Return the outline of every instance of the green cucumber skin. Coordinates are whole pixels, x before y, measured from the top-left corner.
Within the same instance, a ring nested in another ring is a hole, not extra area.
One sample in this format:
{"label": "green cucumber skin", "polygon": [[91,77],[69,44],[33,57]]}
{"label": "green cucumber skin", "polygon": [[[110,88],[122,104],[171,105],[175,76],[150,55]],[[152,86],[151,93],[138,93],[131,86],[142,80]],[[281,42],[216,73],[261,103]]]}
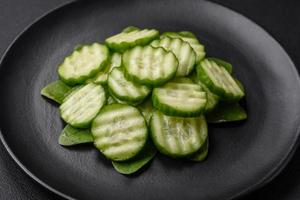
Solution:
{"label": "green cucumber skin", "polygon": [[152,94],[152,98],[153,106],[158,110],[159,110],[166,115],[170,116],[187,117],[196,117],[201,116],[205,109],[205,106],[198,109],[193,112],[189,111],[187,112],[180,110],[179,110],[168,105],[163,103],[159,102],[158,98],[155,94],[155,89],[154,89]]}
{"label": "green cucumber skin", "polygon": [[214,85],[214,84],[206,74],[201,65],[201,63],[199,63],[196,68],[197,72],[197,75],[200,81],[208,87],[210,91],[214,93],[215,94],[221,98],[219,99],[230,102],[235,102],[241,99],[242,97],[237,96],[233,96],[228,94],[222,89],[215,86]]}
{"label": "green cucumber skin", "polygon": [[140,30],[140,28],[133,26],[129,26],[125,28],[122,30],[122,32],[127,33],[138,30]]}
{"label": "green cucumber skin", "polygon": [[63,146],[71,146],[79,144],[88,143],[92,143],[94,140],[92,135],[89,129],[79,129],[75,128],[68,124],[67,124],[63,130],[62,131],[59,137],[58,143]]}
{"label": "green cucumber skin", "polygon": [[[125,157],[119,158],[107,157],[109,156],[105,155],[107,158],[113,161],[125,161],[129,160],[133,158],[141,152],[144,148],[147,143],[149,135],[146,120],[145,122],[145,118],[144,121],[144,125],[146,128],[146,133],[145,135],[144,144],[134,153]],[[112,109],[117,108],[121,109],[122,108],[129,105],[126,105],[117,103],[113,103],[111,104],[110,104],[101,109],[97,116]],[[97,149],[101,152],[102,152],[101,149],[98,148],[95,143],[96,138],[93,133],[93,128],[96,124],[95,120],[94,119],[91,126],[91,132],[94,137],[94,144]],[[142,118],[143,117],[144,118],[142,114],[138,109],[134,107],[140,114]]]}
{"label": "green cucumber skin", "polygon": [[41,95],[50,99],[58,103],[59,104],[61,104],[66,96],[68,95],[72,88],[71,87],[67,85],[63,82],[59,80],[58,80],[51,83],[44,87],[41,91]]}
{"label": "green cucumber skin", "polygon": [[143,102],[143,100],[137,101],[124,101],[119,99],[115,96],[114,95],[111,91],[112,90],[108,89],[109,95],[113,100],[115,101],[110,104],[114,103],[125,104],[125,105],[127,104],[133,106],[137,106]]}
{"label": "green cucumber skin", "polygon": [[[194,152],[189,153],[191,154],[181,155],[173,154],[169,152],[166,148],[158,143],[153,132],[152,133],[153,128],[152,127],[154,123],[152,122],[153,118],[153,114],[150,120],[150,136],[152,140],[159,152],[172,158],[188,158],[194,154],[199,150],[200,150],[201,146],[203,146],[203,144]],[[204,117],[204,122],[205,122],[204,126],[206,137],[207,139],[208,135],[208,130],[207,123]]]}
{"label": "green cucumber skin", "polygon": [[122,67],[124,68],[125,72],[125,78],[130,81],[131,81],[144,85],[148,86],[149,88],[156,87],[160,86],[166,83],[171,79],[175,77],[178,67],[179,64],[177,59],[175,55],[171,52],[166,51],[165,49],[160,47],[156,48],[157,47],[153,47],[151,48],[158,49],[162,49],[165,53],[169,53],[173,54],[177,61],[177,66],[173,73],[169,73],[171,74],[165,78],[156,79],[155,81],[149,79],[145,79],[141,80],[139,77],[128,73],[128,71],[126,68],[124,63],[126,62],[124,59],[124,55],[126,52],[122,55]]}
{"label": "green cucumber skin", "polygon": [[141,169],[152,160],[155,156],[157,152],[157,151],[153,144],[148,140],[148,141],[144,148],[142,149],[140,153],[139,153],[133,158],[127,161],[120,162],[114,161],[112,161],[112,164],[116,171],[117,171],[122,174],[127,175],[133,174]]}
{"label": "green cucumber skin", "polygon": [[[130,49],[136,46],[144,46],[148,44],[153,40],[159,37],[159,32],[156,30],[157,31],[155,35],[155,36],[148,38],[144,38],[138,39],[134,42],[133,43],[127,42],[121,42],[120,44],[114,43],[110,43],[106,41],[105,42],[106,45],[111,49],[116,52],[122,53],[126,51],[128,49]],[[127,33],[135,30],[131,29],[128,28],[128,30],[122,31]]]}
{"label": "green cucumber skin", "polygon": [[207,138],[205,142],[199,150],[188,158],[193,161],[199,162],[203,161],[207,158],[209,150],[209,139]]}
{"label": "green cucumber skin", "polygon": [[[128,96],[123,96],[119,95],[117,92],[115,92],[113,88],[109,87],[108,87],[109,93],[113,96],[122,101],[135,103],[140,102],[141,102],[148,97],[148,96],[151,92],[151,90],[152,89],[148,88],[149,90],[148,94],[144,96],[140,96],[137,98],[132,97]],[[120,67],[119,67],[116,69],[121,69],[124,73],[124,69]],[[140,85],[134,82],[132,83],[138,85]],[[112,71],[109,74],[110,77],[110,74],[114,71]],[[107,78],[109,79],[109,77]],[[131,80],[130,82],[132,82]],[[107,85],[109,86],[109,84]]]}
{"label": "green cucumber skin", "polygon": [[229,103],[221,103],[211,112],[206,115],[208,123],[217,123],[232,122],[246,120],[247,118],[247,114],[244,108],[242,107],[237,103],[227,104]]}
{"label": "green cucumber skin", "polygon": [[231,64],[221,59],[212,57],[207,57],[209,58],[205,58],[209,60],[209,61],[213,61],[217,64],[223,67],[231,74],[232,74],[233,68]]}

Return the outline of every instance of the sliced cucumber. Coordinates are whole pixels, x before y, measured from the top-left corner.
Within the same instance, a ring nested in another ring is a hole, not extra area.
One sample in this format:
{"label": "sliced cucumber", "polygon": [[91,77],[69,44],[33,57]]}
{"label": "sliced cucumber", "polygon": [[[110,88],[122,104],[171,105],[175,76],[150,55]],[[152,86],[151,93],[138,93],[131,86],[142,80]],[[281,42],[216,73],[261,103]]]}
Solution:
{"label": "sliced cucumber", "polygon": [[140,29],[127,28],[127,31],[126,29],[122,32],[116,35],[110,37],[105,40],[106,45],[111,49],[117,52],[123,52],[126,50],[136,46],[139,45],[143,46],[148,44],[154,39],[158,37],[159,37],[159,33],[157,30],[153,29],[148,29],[138,30]]}
{"label": "sliced cucumber", "polygon": [[154,89],[152,95],[153,106],[165,114],[170,116],[191,117],[195,117],[201,115],[205,108],[207,100],[206,94],[198,84],[190,83],[183,83],[169,82],[161,87]]}
{"label": "sliced cucumber", "polygon": [[142,101],[124,101],[119,99],[112,94],[110,92],[110,95],[113,99],[115,104],[116,103],[123,104],[127,105],[136,106],[142,103]]}
{"label": "sliced cucumber", "polygon": [[93,137],[89,129],[81,129],[75,128],[68,124],[65,127],[62,131],[59,137],[59,144],[63,146],[69,146],[86,143],[90,143],[94,141]]}
{"label": "sliced cucumber", "polygon": [[166,32],[162,34],[161,38],[167,37],[176,38],[180,38],[184,41],[190,44],[196,54],[196,63],[198,63],[204,58],[206,54],[204,45],[201,44],[193,33],[186,31],[183,31],[179,32]]}
{"label": "sliced cucumber", "polygon": [[151,91],[147,86],[138,84],[133,82],[129,81],[125,78],[123,69],[119,67],[117,67],[112,70],[109,75],[108,80],[108,84],[109,90],[113,95],[114,96],[123,101],[131,101],[136,102],[144,100],[148,95]]}
{"label": "sliced cucumber", "polygon": [[105,66],[108,61],[109,57],[109,51],[107,47],[97,43],[92,44],[84,46],[75,51],[69,56],[64,59],[63,63],[59,66],[58,70],[59,76],[66,84],[72,85],[84,83],[85,80],[93,76],[98,72]]}
{"label": "sliced cucumber", "polygon": [[67,85],[63,82],[59,80],[58,80],[51,83],[44,87],[41,91],[41,95],[42,95],[60,104],[62,103],[64,99],[69,93],[71,89],[71,87]]}
{"label": "sliced cucumber", "polygon": [[178,61],[173,53],[169,52],[162,48],[156,48],[149,46],[142,47],[138,46],[125,52],[122,57],[122,64],[125,69],[125,74],[127,79],[135,82],[149,86],[158,86],[163,84],[175,76],[177,69],[178,65]]}
{"label": "sliced cucumber", "polygon": [[108,75],[112,70],[112,69],[116,67],[120,67],[121,65],[121,54],[117,53],[113,53],[113,55],[111,57],[109,62],[104,69],[99,72],[92,78],[87,80],[89,84],[91,82],[98,84],[107,84],[108,76]]}
{"label": "sliced cucumber", "polygon": [[198,79],[196,71],[193,71],[190,76],[190,77],[193,81],[195,83],[199,84],[206,93],[207,95],[207,101],[204,113],[207,113],[211,111],[218,105],[219,101],[220,98],[218,96],[211,92],[209,88]]}
{"label": "sliced cucumber", "polygon": [[218,105],[219,101],[219,97],[210,91],[208,87],[200,81],[196,84],[199,84],[206,93],[207,95],[207,102],[205,108],[205,113],[207,113],[211,111]]}
{"label": "sliced cucumber", "polygon": [[191,155],[189,159],[195,161],[200,162],[205,160],[208,154],[209,148],[209,142],[208,138],[207,138],[202,146],[197,152],[192,155]]}
{"label": "sliced cucumber", "polygon": [[143,115],[148,125],[149,125],[152,114],[153,108],[151,98],[148,99],[143,102],[143,103],[138,106],[139,109]]}
{"label": "sliced cucumber", "polygon": [[202,116],[195,118],[183,118],[167,116],[162,113],[158,111],[155,111],[152,116],[150,124],[151,136],[155,145],[161,153],[168,155],[172,157],[186,157],[198,151],[201,147],[205,141],[207,137],[207,125],[204,116]]}
{"label": "sliced cucumber", "polygon": [[148,133],[147,132],[147,128],[145,120],[137,108],[128,105],[118,104],[111,104],[106,106],[105,106],[94,120],[92,124],[91,131],[95,139],[94,144],[106,157],[112,160],[116,161],[120,161],[127,160],[132,158],[140,152],[144,146],[146,142]]}
{"label": "sliced cucumber", "polygon": [[60,111],[62,119],[71,125],[78,128],[84,128],[88,127],[90,123],[98,113],[103,105],[105,104],[105,92],[102,86],[91,83],[84,86],[73,92],[65,99],[63,103],[60,107]]}
{"label": "sliced cucumber", "polygon": [[207,60],[213,61],[220,66],[224,67],[231,75],[232,71],[233,68],[231,64],[221,59],[212,57],[210,57],[206,59],[209,59]]}
{"label": "sliced cucumber", "polygon": [[153,159],[157,151],[156,149],[151,142],[148,142],[140,153],[133,158],[127,161],[117,162],[119,161],[112,161],[112,164],[116,171],[117,171],[122,174],[132,174],[138,171],[139,170]]}
{"label": "sliced cucumber", "polygon": [[154,47],[161,47],[175,54],[179,62],[178,68],[176,74],[176,76],[185,76],[189,74],[193,69],[194,66],[196,62],[196,55],[194,51],[190,45],[186,42],[179,38],[173,38],[165,37],[161,39],[153,41],[151,44]]}
{"label": "sliced cucumber", "polygon": [[210,123],[217,123],[228,122],[239,121],[247,119],[247,114],[244,108],[239,105],[238,103],[232,103],[230,104],[226,103],[222,103],[216,107],[213,111],[207,114],[207,121]]}
{"label": "sliced cucumber", "polygon": [[203,83],[214,93],[219,96],[222,100],[231,101],[237,101],[241,99],[244,95],[244,93],[234,79],[224,67],[220,66],[215,62],[207,59],[206,59],[202,61],[197,65],[197,73],[199,80]]}
{"label": "sliced cucumber", "polygon": [[139,31],[140,29],[140,28],[133,26],[129,26],[125,28],[122,30],[122,32],[127,33],[134,31]]}

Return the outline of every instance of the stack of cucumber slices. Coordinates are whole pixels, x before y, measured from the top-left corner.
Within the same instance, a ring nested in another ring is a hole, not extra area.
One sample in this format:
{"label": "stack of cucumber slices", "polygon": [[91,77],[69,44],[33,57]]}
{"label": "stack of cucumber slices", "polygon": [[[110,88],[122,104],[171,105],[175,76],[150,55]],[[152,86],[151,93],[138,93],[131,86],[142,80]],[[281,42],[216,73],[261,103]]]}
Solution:
{"label": "stack of cucumber slices", "polygon": [[209,145],[207,123],[217,123],[244,120],[248,117],[243,107],[238,103],[245,95],[244,87],[232,74],[232,65],[222,60],[215,58],[206,58],[205,49],[193,33],[185,31],[179,32],[167,32],[160,34],[156,29],[141,29],[131,26],[126,28],[120,33],[106,39],[104,44],[96,43],[75,48],[71,54],[65,58],[58,68],[59,80],[51,83],[41,90],[42,95],[58,103],[61,117],[67,123],[58,140],[60,145],[68,146],[86,143],[92,143],[107,158],[111,160],[114,168],[122,174],[130,174],[136,172],[152,160],[158,150],[162,154],[175,158],[182,158],[193,161],[202,161],[207,157]]}

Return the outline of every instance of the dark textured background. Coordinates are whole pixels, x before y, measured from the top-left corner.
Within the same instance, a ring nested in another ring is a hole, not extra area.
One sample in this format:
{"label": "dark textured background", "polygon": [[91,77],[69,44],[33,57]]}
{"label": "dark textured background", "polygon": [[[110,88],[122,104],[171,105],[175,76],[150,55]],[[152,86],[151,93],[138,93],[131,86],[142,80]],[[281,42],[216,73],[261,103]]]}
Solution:
{"label": "dark textured background", "polygon": [[[300,68],[300,0],[231,0],[211,0],[228,7],[243,14],[254,21],[265,29],[278,40],[292,58],[299,70]],[[35,19],[50,10],[58,6],[72,0],[53,0],[49,1],[41,0],[0,0],[0,54],[2,55],[5,50],[15,37],[22,30]],[[17,199],[24,200],[30,199],[41,200],[61,199],[45,189],[34,181],[19,168],[5,150],[2,144],[0,144],[0,200],[13,200]],[[300,200],[300,150],[298,150],[290,163],[284,171],[272,182],[263,188],[242,199],[244,200],[268,199],[277,200]]]}

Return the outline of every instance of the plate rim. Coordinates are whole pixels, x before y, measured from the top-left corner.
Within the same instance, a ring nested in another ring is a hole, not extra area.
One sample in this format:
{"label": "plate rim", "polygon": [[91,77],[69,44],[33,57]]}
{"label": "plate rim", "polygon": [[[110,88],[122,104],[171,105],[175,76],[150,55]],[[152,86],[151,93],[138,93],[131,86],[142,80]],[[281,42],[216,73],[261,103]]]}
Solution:
{"label": "plate rim", "polygon": [[[300,122],[296,130],[296,136],[294,142],[290,147],[284,157],[279,161],[275,167],[263,176],[260,180],[230,197],[225,200],[231,200],[240,198],[247,195],[252,192],[266,185],[279,175],[288,164],[292,158],[300,144]],[[70,0],[70,1],[60,4],[54,8],[50,9],[43,14],[33,20],[32,22],[25,26],[22,31],[20,31],[8,46],[3,53],[0,59],[0,70],[2,69],[4,60],[13,47],[21,38],[27,31],[33,27],[38,23],[48,17],[52,14],[58,11],[79,2],[78,0]],[[4,138],[3,134],[0,126],[0,139],[3,145],[10,156],[14,161],[28,176],[41,185],[55,194],[69,200],[75,200],[75,198],[65,193],[46,183],[40,178],[31,172],[18,158],[13,152],[9,146]],[[239,13],[239,12],[215,2],[207,1],[202,1],[202,3],[212,4],[212,5],[220,7],[226,11],[241,17],[254,25],[261,31],[268,35],[277,45],[291,65],[291,70],[293,70],[297,76],[299,87],[300,85],[300,76],[298,71],[293,61],[289,55],[277,39],[265,29],[260,25],[255,22],[243,14]]]}

